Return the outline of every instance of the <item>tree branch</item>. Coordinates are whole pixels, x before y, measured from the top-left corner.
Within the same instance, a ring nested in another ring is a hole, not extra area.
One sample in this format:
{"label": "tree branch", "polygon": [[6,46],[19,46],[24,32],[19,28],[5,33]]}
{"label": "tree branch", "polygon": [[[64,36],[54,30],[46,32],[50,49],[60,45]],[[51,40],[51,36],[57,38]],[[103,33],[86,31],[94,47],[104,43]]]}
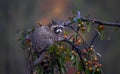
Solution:
{"label": "tree branch", "polygon": [[73,21],[69,21],[65,22],[65,26],[70,25],[77,22],[75,21],[79,19],[82,21],[87,22],[89,21],[95,24],[99,24],[107,26],[120,27],[120,23],[107,22],[103,21],[97,19],[87,18],[80,16],[80,12],[79,11],[75,14],[77,15],[73,18]]}
{"label": "tree branch", "polygon": [[109,26],[120,27],[120,23],[107,22],[95,19],[82,17],[81,18],[80,17],[81,21],[86,21],[84,22],[90,21],[96,24],[101,24],[102,25]]}

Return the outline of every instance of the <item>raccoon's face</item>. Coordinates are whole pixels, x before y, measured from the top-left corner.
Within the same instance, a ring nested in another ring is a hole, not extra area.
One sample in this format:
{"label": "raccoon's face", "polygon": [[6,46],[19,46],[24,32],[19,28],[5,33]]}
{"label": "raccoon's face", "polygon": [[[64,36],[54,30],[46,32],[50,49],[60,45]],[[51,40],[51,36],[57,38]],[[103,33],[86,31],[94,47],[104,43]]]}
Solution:
{"label": "raccoon's face", "polygon": [[59,20],[53,20],[49,26],[53,33],[54,32],[55,34],[59,34],[64,32],[64,22]]}

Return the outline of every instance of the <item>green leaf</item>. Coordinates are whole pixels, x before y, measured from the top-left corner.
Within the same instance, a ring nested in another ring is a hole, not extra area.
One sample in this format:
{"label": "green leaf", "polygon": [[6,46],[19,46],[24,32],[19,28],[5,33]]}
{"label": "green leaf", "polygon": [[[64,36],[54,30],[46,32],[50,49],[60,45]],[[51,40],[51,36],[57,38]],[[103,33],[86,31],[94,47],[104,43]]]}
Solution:
{"label": "green leaf", "polygon": [[68,35],[68,31],[64,31],[64,34],[67,35]]}
{"label": "green leaf", "polygon": [[75,67],[76,65],[77,71],[79,69],[79,65],[78,56],[75,56],[75,59],[73,60],[75,60],[73,64]]}
{"label": "green leaf", "polygon": [[83,39],[85,40],[87,36],[87,35],[86,31],[81,31]]}
{"label": "green leaf", "polygon": [[97,54],[99,57],[103,57],[102,56],[100,53],[96,52],[96,56]]}
{"label": "green leaf", "polygon": [[81,71],[83,70],[82,64],[83,63],[79,62],[78,70]]}
{"label": "green leaf", "polygon": [[91,23],[89,22],[86,23],[87,32],[90,32],[91,28]]}
{"label": "green leaf", "polygon": [[104,39],[105,35],[105,31],[104,29],[101,33],[100,38],[102,41]]}
{"label": "green leaf", "polygon": [[119,30],[119,27],[114,27],[114,30],[117,31]]}
{"label": "green leaf", "polygon": [[81,23],[81,19],[79,17],[77,20],[80,25]]}
{"label": "green leaf", "polygon": [[105,30],[96,29],[96,31],[97,31],[99,35],[101,40],[103,40],[105,36]]}
{"label": "green leaf", "polygon": [[74,11],[72,11],[73,15],[76,15],[76,11],[72,10]]}
{"label": "green leaf", "polygon": [[52,45],[49,49],[48,51],[49,53],[54,52],[56,52],[57,48],[58,49],[56,45]]}
{"label": "green leaf", "polygon": [[72,55],[70,59],[71,61],[74,60],[75,57]]}
{"label": "green leaf", "polygon": [[87,68],[85,71],[85,74],[91,74],[91,73]]}
{"label": "green leaf", "polygon": [[24,35],[22,35],[21,38],[21,44],[24,49],[25,46],[25,40],[26,40]]}
{"label": "green leaf", "polygon": [[37,74],[43,74],[43,68],[40,66],[35,67],[37,68]]}

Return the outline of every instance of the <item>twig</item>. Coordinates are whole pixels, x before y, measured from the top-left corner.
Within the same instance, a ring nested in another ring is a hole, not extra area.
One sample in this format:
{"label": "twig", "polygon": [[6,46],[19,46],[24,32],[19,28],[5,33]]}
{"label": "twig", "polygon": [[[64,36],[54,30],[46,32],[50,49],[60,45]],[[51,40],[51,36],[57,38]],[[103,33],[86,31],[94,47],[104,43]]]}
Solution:
{"label": "twig", "polygon": [[90,43],[88,47],[88,48],[92,46],[94,42],[98,35],[98,33],[96,33]]}
{"label": "twig", "polygon": [[69,40],[75,35],[71,35],[68,39]]}

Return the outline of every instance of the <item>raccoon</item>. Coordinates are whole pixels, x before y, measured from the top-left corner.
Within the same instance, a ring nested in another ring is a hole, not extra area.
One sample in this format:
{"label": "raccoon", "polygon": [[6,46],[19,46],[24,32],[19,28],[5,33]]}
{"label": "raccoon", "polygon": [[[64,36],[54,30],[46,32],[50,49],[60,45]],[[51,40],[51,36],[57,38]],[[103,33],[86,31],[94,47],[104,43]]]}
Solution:
{"label": "raccoon", "polygon": [[37,65],[37,64],[41,63],[45,56],[46,52],[42,52],[45,51],[49,50],[48,49],[54,42],[59,41],[63,39],[64,26],[64,22],[60,20],[56,19],[54,20],[46,26],[40,25],[35,27],[33,32],[31,33],[30,37],[32,44],[33,49],[34,49],[36,54],[38,55],[38,59],[34,61],[33,66]]}

